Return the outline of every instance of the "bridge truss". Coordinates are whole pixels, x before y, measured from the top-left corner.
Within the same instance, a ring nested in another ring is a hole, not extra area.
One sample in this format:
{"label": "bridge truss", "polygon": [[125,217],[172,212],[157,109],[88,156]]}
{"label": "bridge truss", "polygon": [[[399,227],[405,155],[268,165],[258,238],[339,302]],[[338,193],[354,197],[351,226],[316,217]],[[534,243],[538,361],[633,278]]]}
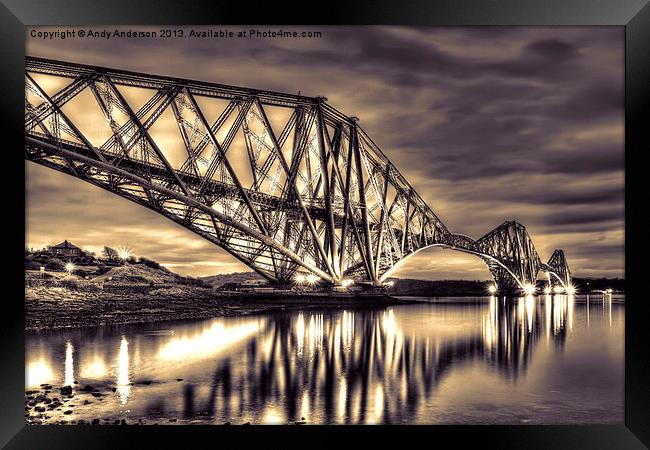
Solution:
{"label": "bridge truss", "polygon": [[273,283],[288,283],[297,273],[314,275],[326,283],[339,284],[351,279],[381,284],[398,262],[427,247],[440,246],[477,255],[487,264],[499,288],[522,288],[534,282],[540,269],[552,273],[564,285],[570,284],[570,274],[562,250],[556,251],[547,265],[542,263],[524,226],[516,222],[506,222],[478,240],[451,233],[353,117],[346,116],[327,104],[325,97],[316,98],[28,57],[26,61],[25,124],[25,159],[82,179],[159,213],[217,245]]}

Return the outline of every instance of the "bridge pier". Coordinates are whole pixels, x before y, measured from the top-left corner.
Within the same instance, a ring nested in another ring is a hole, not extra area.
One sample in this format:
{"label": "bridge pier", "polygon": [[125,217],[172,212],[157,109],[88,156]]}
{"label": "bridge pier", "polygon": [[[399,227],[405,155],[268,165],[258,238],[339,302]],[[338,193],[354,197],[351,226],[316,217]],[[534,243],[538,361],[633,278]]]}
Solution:
{"label": "bridge pier", "polygon": [[518,288],[508,287],[509,288],[502,289],[498,289],[495,295],[498,297],[505,297],[510,298],[521,297],[525,295],[522,290]]}

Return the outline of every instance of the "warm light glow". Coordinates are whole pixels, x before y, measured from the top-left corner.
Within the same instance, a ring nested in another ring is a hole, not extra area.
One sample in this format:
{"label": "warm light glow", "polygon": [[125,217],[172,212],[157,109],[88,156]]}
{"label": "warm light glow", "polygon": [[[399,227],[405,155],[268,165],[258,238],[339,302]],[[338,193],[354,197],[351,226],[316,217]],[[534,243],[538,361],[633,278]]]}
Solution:
{"label": "warm light glow", "polygon": [[127,247],[123,247],[119,249],[118,250],[118,257],[123,260],[125,260],[129,258],[132,254],[132,250]]}
{"label": "warm light glow", "polygon": [[54,377],[53,372],[49,364],[43,359],[37,361],[31,362],[27,365],[26,372],[26,386],[37,386],[42,383],[51,382]]}
{"label": "warm light glow", "polygon": [[380,423],[382,415],[384,403],[384,394],[383,389],[381,384],[378,384],[375,389],[374,416],[374,421],[371,423]]}
{"label": "warm light glow", "polygon": [[301,407],[301,417],[306,417],[309,415],[310,409],[310,401],[309,392],[308,390],[304,390],[302,398]]}
{"label": "warm light glow", "polygon": [[302,358],[304,344],[305,328],[304,315],[301,311],[298,315],[296,326],[297,346],[297,356]]}
{"label": "warm light glow", "polygon": [[345,413],[347,400],[347,385],[345,377],[341,377],[339,382],[338,405],[338,410],[339,418],[342,419],[345,417]]}
{"label": "warm light glow", "polygon": [[574,286],[570,285],[566,287],[566,290],[567,294],[571,295],[575,294],[576,290]]}
{"label": "warm light glow", "polygon": [[354,332],[354,313],[343,310],[341,325],[342,333],[342,345],[344,350],[347,351],[349,350],[352,343]]}
{"label": "warm light glow", "polygon": [[532,333],[533,323],[533,317],[535,305],[535,301],[534,296],[530,295],[525,298],[525,308],[528,327],[528,331]]}
{"label": "warm light glow", "polygon": [[559,294],[563,293],[564,291],[564,287],[558,285],[554,287],[554,293]]}
{"label": "warm light glow", "polygon": [[354,284],[354,280],[350,279],[346,279],[341,282],[341,283],[343,287],[348,287]]}
{"label": "warm light glow", "polygon": [[272,407],[268,409],[268,410],[265,414],[262,419],[262,423],[270,425],[278,425],[283,423],[283,419],[280,413],[276,412],[276,408]]}
{"label": "warm light glow", "polygon": [[124,336],[122,336],[119,349],[118,357],[117,386],[117,391],[119,395],[121,404],[124,405],[128,400],[131,389],[129,375],[129,357],[128,342]]}
{"label": "warm light glow", "polygon": [[488,288],[489,293],[493,294],[497,292],[497,287],[494,285],[490,285]]}
{"label": "warm light glow", "polygon": [[483,317],[482,322],[482,333],[486,347],[490,349],[496,344],[497,340],[497,329],[496,331],[498,317],[497,316],[497,301],[496,297],[492,296],[490,298],[489,309],[488,313]]}
{"label": "warm light glow", "polygon": [[65,350],[64,373],[64,386],[72,386],[74,383],[74,373],[73,354],[74,348],[71,341],[66,342]]}
{"label": "warm light glow", "polygon": [[294,282],[297,284],[303,284],[306,280],[306,279],[305,275],[301,274],[297,274],[294,279]]}
{"label": "warm light glow", "polygon": [[315,284],[319,279],[319,277],[313,274],[309,274],[306,278],[307,283],[310,284]]}
{"label": "warm light glow", "polygon": [[100,379],[107,375],[108,371],[107,367],[103,360],[99,357],[95,356],[95,360],[89,363],[84,363],[81,369],[80,377],[91,379]]}
{"label": "warm light glow", "polygon": [[69,262],[65,265],[65,269],[68,273],[72,273],[75,269],[75,265],[73,263]]}
{"label": "warm light glow", "polygon": [[176,337],[171,339],[161,347],[158,353],[159,357],[165,360],[182,361],[190,357],[197,358],[201,357],[205,358],[241,341],[246,338],[258,332],[261,325],[257,320],[247,320],[235,325],[225,326],[223,321],[216,322],[201,333],[190,337]]}
{"label": "warm light glow", "polygon": [[528,284],[524,286],[524,291],[526,295],[530,295],[534,294],[536,290],[535,286],[531,284]]}
{"label": "warm light glow", "polygon": [[544,289],[544,293],[548,295],[549,294],[551,294],[551,288],[549,287],[547,287]]}
{"label": "warm light glow", "polygon": [[387,281],[389,282],[385,282],[384,285],[388,287],[393,287],[394,285],[394,281]]}

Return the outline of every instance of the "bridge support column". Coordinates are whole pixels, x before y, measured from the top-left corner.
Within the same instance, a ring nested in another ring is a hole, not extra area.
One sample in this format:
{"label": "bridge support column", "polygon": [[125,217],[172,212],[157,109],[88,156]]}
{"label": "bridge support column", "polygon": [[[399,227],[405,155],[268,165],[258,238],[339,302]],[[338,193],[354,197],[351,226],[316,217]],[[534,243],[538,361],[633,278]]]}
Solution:
{"label": "bridge support column", "polygon": [[490,269],[497,289],[496,296],[517,297],[523,295],[522,289],[517,281],[513,279],[512,275],[502,268],[497,266],[498,267],[490,267]]}

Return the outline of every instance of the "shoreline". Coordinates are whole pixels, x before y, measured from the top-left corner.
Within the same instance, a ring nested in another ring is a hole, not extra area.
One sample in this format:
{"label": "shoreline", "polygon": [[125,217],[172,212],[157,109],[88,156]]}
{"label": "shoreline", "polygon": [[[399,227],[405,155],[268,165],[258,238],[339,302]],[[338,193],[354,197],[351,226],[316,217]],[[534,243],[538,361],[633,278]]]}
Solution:
{"label": "shoreline", "polygon": [[[392,296],[387,294],[353,295],[330,295],[322,293],[216,293],[209,288],[185,287],[171,294],[126,292],[92,292],[72,290],[65,288],[26,287],[25,292],[25,331],[34,332],[56,329],[122,325],[241,316],[265,312],[299,309],[389,306],[407,304],[455,304],[485,302],[485,298],[471,296],[455,298]],[[613,303],[624,303],[624,300],[614,299]],[[583,303],[584,299],[576,299],[576,303]]]}
{"label": "shoreline", "polygon": [[223,317],[244,316],[257,313],[286,310],[298,308],[334,308],[362,306],[382,306],[417,303],[417,300],[398,299],[387,295],[377,295],[361,297],[331,297],[323,295],[306,294],[300,295],[286,295],[252,294],[248,293],[219,295],[206,288],[188,287],[174,295],[154,295],[141,293],[85,292],[59,288],[28,287],[25,291],[25,330],[34,332],[55,329],[122,325],[183,320],[196,320]]}

